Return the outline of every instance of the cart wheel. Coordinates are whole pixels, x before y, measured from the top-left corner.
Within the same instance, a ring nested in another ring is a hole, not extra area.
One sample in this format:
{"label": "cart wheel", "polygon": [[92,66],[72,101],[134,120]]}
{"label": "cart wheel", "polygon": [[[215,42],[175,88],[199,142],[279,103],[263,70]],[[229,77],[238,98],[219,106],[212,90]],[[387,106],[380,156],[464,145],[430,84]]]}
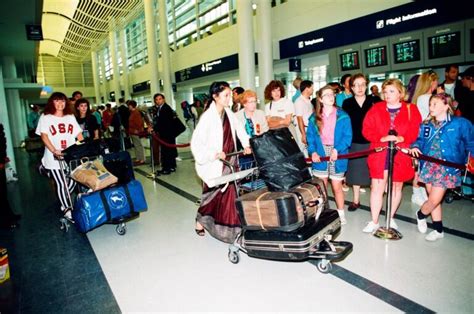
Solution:
{"label": "cart wheel", "polygon": [[69,228],[69,224],[68,220],[64,218],[60,218],[59,220],[61,225],[60,228],[62,230],[67,233]]}
{"label": "cart wheel", "polygon": [[117,225],[116,230],[117,234],[122,236],[126,234],[126,227],[124,223],[120,223],[122,224]]}
{"label": "cart wheel", "polygon": [[454,195],[451,193],[450,193],[446,195],[444,199],[445,203],[449,204],[453,202],[454,200]]}
{"label": "cart wheel", "polygon": [[238,252],[234,252],[230,250],[229,251],[228,256],[229,260],[231,263],[236,264],[239,262],[239,254]]}
{"label": "cart wheel", "polygon": [[332,265],[330,261],[322,259],[323,260],[318,261],[317,265],[316,265],[318,270],[322,273],[325,274],[329,273],[332,269]]}

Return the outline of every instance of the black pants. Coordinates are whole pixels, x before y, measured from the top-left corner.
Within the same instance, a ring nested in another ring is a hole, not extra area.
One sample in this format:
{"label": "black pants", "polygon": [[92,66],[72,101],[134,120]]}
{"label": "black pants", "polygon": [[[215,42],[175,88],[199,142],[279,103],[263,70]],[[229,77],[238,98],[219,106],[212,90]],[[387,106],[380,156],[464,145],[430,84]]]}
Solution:
{"label": "black pants", "polygon": [[[161,145],[161,159],[162,169],[165,170],[175,169],[176,167],[176,163],[177,151],[176,147],[168,147],[164,145]],[[175,138],[162,138],[165,143],[169,144],[174,145],[177,143],[176,142]]]}

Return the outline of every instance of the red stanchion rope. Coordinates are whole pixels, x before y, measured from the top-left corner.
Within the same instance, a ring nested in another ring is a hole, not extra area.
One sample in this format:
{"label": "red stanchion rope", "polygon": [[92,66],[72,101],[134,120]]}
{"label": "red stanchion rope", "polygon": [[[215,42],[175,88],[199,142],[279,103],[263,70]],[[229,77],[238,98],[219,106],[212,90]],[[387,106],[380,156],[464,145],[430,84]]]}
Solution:
{"label": "red stanchion rope", "polygon": [[152,134],[152,135],[154,139],[158,141],[161,145],[171,148],[180,148],[189,147],[190,145],[190,143],[182,144],[171,144],[164,141],[155,133]]}
{"label": "red stanchion rope", "polygon": [[447,161],[429,156],[421,154],[417,157],[410,154],[409,150],[405,148],[401,148],[397,147],[397,150],[413,158],[435,163],[445,166],[462,170],[466,170],[466,165],[454,163],[449,161]]}
{"label": "red stanchion rope", "polygon": [[[383,147],[378,147],[371,149],[369,149],[351,153],[338,155],[338,159],[351,159],[370,155],[371,154],[381,152],[388,148],[387,146]],[[324,157],[320,157],[321,162],[330,160],[330,156],[326,156]],[[308,163],[312,163],[312,159],[310,158],[306,158],[306,162]]]}

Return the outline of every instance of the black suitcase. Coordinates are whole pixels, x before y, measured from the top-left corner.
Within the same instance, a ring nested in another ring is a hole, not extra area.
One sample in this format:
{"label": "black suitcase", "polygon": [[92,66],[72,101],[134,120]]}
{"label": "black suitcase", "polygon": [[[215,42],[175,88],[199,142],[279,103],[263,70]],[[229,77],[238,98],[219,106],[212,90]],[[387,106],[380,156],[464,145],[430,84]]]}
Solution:
{"label": "black suitcase", "polygon": [[103,163],[106,169],[118,178],[118,184],[126,184],[135,179],[132,161],[130,155],[128,151],[121,151],[119,152],[111,153],[103,155]]}
{"label": "black suitcase", "polygon": [[[347,242],[336,242],[331,240],[339,234],[341,227],[340,219],[336,210],[329,209],[322,212],[318,220],[314,219],[310,219],[300,228],[291,232],[277,231],[268,231],[244,230],[239,240],[241,246],[249,256],[265,259],[288,261],[303,261],[311,258],[332,260],[344,258],[352,248],[352,244]],[[231,258],[231,252],[228,257]]]}

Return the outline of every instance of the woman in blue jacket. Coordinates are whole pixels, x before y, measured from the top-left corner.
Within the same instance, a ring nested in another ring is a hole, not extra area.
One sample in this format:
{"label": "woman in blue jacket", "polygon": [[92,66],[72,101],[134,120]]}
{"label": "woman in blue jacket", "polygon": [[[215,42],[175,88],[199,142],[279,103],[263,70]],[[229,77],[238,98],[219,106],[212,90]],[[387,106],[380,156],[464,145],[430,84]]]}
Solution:
{"label": "woman in blue jacket", "polygon": [[[348,163],[347,159],[338,160],[338,154],[347,154],[352,141],[352,131],[350,118],[344,111],[336,106],[334,89],[329,85],[326,85],[317,92],[317,98],[318,102],[315,112],[310,116],[307,131],[308,152],[312,160],[313,175],[322,179],[326,187],[330,178],[331,184],[335,198],[338,212],[341,220],[341,224],[346,224],[344,209],[344,193],[342,189],[342,182],[344,179]],[[321,162],[320,157],[330,156],[330,162]]]}
{"label": "woman in blue jacket", "polygon": [[[417,157],[420,153],[450,162],[461,164],[466,164],[468,153],[474,154],[474,130],[470,121],[460,117],[453,116],[452,103],[452,98],[447,94],[443,93],[431,96],[429,103],[429,117],[421,124],[418,139],[412,146],[411,153]],[[428,241],[435,241],[444,237],[442,221],[442,214],[441,203],[447,189],[456,187],[461,185],[462,175],[461,170],[430,162],[420,162],[420,181],[424,182],[429,195],[428,199],[417,213],[417,220],[418,230],[422,233],[427,233],[427,225],[426,218],[431,214],[434,230],[424,238]]]}

